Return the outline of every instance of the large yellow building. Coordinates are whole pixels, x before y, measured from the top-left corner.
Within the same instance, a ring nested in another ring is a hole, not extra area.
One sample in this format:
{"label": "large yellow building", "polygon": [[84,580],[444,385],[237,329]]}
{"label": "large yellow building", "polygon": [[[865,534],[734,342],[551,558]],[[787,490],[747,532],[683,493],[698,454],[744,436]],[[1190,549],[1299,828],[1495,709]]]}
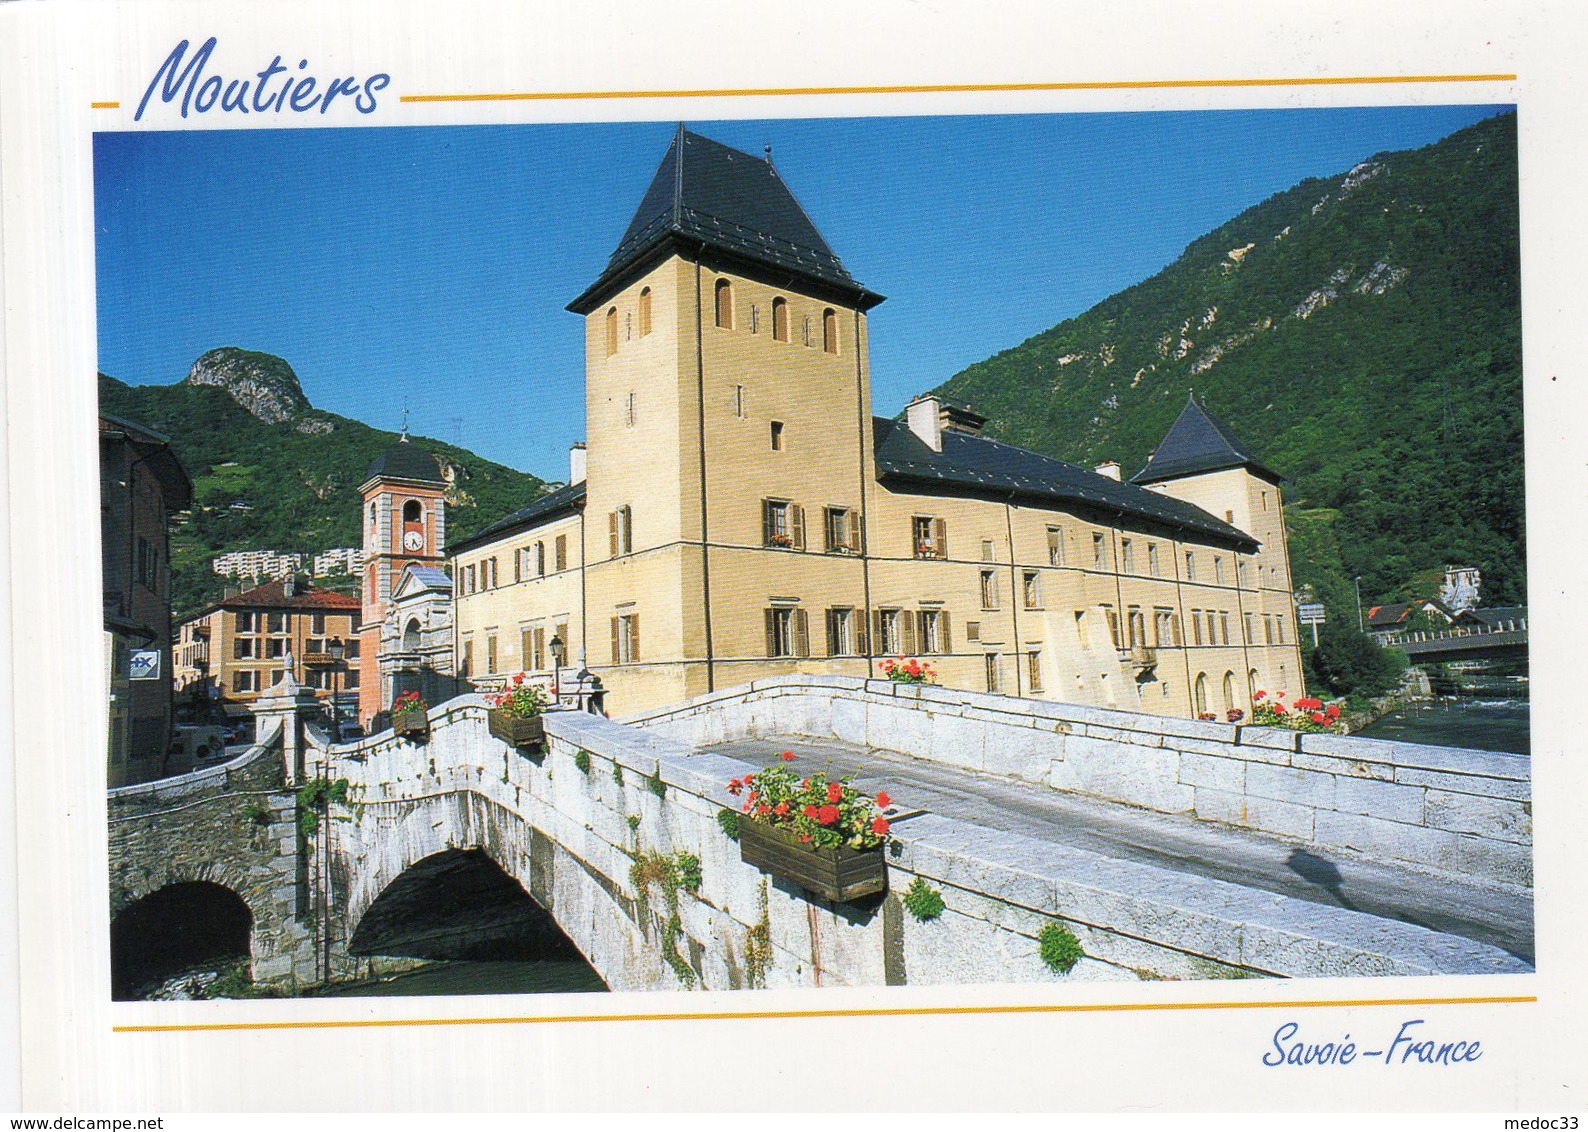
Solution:
{"label": "large yellow building", "polygon": [[918,397],[900,422],[871,415],[867,313],[883,299],[851,278],[770,164],[680,128],[628,229],[601,275],[568,308],[585,316],[588,450],[575,449],[569,485],[452,547],[459,672],[483,686],[519,670],[546,671],[553,636],[608,687],[607,710],[619,716],[776,673],[877,674],[881,657],[922,656],[948,686],[1178,715],[1250,711],[1254,689],[1302,691],[1278,478],[1201,406],[1191,400],[1145,469],[1127,484],[1114,464],[1088,470],[979,436],[981,419],[965,408]]}

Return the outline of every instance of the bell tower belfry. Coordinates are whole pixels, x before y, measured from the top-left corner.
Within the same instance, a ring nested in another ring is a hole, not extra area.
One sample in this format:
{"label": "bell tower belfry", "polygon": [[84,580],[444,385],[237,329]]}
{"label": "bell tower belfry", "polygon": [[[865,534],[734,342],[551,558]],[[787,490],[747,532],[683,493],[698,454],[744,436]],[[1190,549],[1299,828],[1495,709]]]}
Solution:
{"label": "bell tower belfry", "polygon": [[360,488],[362,499],[363,563],[361,578],[362,611],[358,632],[359,648],[355,669],[359,672],[359,719],[366,724],[375,713],[389,706],[390,690],[382,685],[379,658],[382,625],[403,572],[409,564],[442,565],[445,545],[445,481],[435,455],[411,443],[405,430],[398,441],[372,463]]}

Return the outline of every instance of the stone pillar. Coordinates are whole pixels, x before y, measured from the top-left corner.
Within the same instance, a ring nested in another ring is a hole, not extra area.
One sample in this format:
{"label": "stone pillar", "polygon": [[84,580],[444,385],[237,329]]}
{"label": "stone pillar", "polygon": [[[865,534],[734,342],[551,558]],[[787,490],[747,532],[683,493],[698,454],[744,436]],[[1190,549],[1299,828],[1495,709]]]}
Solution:
{"label": "stone pillar", "polygon": [[282,754],[286,783],[290,788],[300,785],[310,773],[306,757],[309,749],[304,740],[303,722],[319,708],[314,690],[297,683],[289,663],[281,681],[260,695],[250,709],[256,716],[255,734],[262,743],[273,728],[279,728],[282,744]]}

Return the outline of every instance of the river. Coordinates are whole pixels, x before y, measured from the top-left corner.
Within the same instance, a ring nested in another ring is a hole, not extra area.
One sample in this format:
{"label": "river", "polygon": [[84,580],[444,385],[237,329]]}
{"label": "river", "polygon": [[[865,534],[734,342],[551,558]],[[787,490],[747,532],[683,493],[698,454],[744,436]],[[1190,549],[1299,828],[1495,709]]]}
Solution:
{"label": "river", "polygon": [[1361,737],[1530,754],[1530,710],[1526,665],[1490,664],[1443,668],[1431,672],[1431,682],[1438,698],[1403,706],[1357,732]]}

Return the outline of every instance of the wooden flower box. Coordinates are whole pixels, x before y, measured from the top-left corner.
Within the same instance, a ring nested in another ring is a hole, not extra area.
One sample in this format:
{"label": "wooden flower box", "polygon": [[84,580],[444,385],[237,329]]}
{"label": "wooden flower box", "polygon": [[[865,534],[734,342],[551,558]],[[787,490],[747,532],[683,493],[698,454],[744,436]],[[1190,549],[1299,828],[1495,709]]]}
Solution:
{"label": "wooden flower box", "polygon": [[415,742],[423,742],[428,739],[430,727],[427,713],[422,711],[410,711],[396,714],[392,717],[392,731],[397,738],[405,738]]}
{"label": "wooden flower box", "polygon": [[765,872],[790,880],[809,891],[830,901],[845,902],[883,893],[887,888],[885,859],[882,846],[864,850],[856,850],[848,847],[820,848],[799,841],[796,834],[742,816],[738,824],[741,859]]}
{"label": "wooden flower box", "polygon": [[544,742],[544,725],[543,718],[539,716],[524,718],[511,716],[507,712],[493,709],[488,712],[488,726],[491,735],[515,747],[533,746]]}

